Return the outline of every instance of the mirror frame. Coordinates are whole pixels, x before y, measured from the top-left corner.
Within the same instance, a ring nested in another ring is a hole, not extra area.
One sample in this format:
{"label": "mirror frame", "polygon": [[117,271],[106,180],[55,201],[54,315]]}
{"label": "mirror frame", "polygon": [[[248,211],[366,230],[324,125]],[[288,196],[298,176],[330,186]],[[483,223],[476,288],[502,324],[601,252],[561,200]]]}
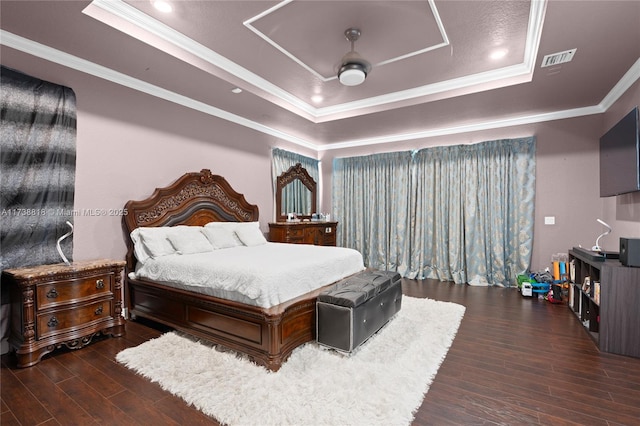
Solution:
{"label": "mirror frame", "polygon": [[306,169],[298,162],[296,165],[292,166],[286,171],[276,178],[276,198],[275,202],[276,214],[276,221],[281,222],[286,221],[286,213],[282,214],[282,191],[285,186],[298,178],[306,188],[310,190],[311,194],[311,214],[297,216],[301,219],[310,219],[312,214],[316,213],[317,205],[316,182],[308,173]]}

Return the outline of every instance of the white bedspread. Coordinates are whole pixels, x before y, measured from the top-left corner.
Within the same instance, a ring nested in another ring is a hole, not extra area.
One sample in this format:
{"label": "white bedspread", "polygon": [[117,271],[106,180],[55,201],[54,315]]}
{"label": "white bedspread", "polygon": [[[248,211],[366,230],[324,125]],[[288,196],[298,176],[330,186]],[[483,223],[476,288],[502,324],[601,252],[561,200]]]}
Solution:
{"label": "white bedspread", "polygon": [[336,281],[364,269],[363,258],[358,251],[348,248],[275,243],[269,243],[250,247],[244,246],[217,250],[210,252],[185,255],[175,254],[147,260],[143,265],[139,265],[133,277],[144,278],[161,282],[171,286],[266,308],[279,304]]}

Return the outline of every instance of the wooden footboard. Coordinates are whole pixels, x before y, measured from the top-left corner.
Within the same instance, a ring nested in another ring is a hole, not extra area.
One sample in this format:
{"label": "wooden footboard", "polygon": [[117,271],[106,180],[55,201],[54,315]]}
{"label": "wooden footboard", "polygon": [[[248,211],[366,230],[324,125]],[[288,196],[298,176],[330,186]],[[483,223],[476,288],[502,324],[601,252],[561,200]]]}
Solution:
{"label": "wooden footboard", "polygon": [[247,355],[255,362],[273,371],[277,371],[286,360],[294,349],[302,344],[315,339],[316,298],[321,289],[280,305],[267,309],[204,295],[199,295],[148,281],[128,279],[127,284],[127,292],[129,312],[132,318],[141,317],[150,319],[211,342]]}

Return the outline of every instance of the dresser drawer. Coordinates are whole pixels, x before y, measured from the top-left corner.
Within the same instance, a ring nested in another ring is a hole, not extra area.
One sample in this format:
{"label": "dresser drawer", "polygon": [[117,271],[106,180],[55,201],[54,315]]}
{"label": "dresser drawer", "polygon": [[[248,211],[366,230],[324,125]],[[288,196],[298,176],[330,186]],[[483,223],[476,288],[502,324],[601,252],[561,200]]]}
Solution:
{"label": "dresser drawer", "polygon": [[325,233],[324,236],[324,244],[322,245],[331,246],[336,246],[337,241],[336,239],[336,235],[335,233],[331,233],[329,234]]}
{"label": "dresser drawer", "polygon": [[37,314],[36,327],[36,338],[40,339],[57,334],[92,323],[98,322],[99,320],[112,317],[112,306],[110,298],[78,306],[72,306],[66,309],[62,309],[51,311],[47,313],[41,313]]}
{"label": "dresser drawer", "polygon": [[286,231],[286,236],[291,239],[302,238],[304,237],[304,228],[287,228]]}
{"label": "dresser drawer", "polygon": [[41,284],[37,285],[36,290],[36,309],[40,310],[54,307],[62,304],[92,299],[98,297],[111,294],[113,286],[113,274],[101,274],[79,279],[73,279]]}
{"label": "dresser drawer", "polygon": [[312,244],[317,245],[321,243],[319,231],[316,227],[309,227],[304,229],[304,243],[307,244]]}

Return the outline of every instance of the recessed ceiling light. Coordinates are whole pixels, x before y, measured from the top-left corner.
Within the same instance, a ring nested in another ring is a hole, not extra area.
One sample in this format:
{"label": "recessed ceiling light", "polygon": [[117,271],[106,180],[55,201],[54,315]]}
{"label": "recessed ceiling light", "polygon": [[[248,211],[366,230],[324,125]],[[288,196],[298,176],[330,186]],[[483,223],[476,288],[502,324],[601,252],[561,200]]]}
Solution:
{"label": "recessed ceiling light", "polygon": [[242,93],[243,90],[241,88],[237,87],[236,87],[231,90],[233,92],[231,93],[237,94]]}
{"label": "recessed ceiling light", "polygon": [[319,103],[323,101],[324,100],[323,96],[318,94],[319,95],[314,95],[311,97],[311,101],[315,103]]}
{"label": "recessed ceiling light", "polygon": [[504,58],[507,55],[508,51],[507,49],[496,49],[489,55],[491,59],[496,60]]}
{"label": "recessed ceiling light", "polygon": [[154,7],[158,10],[162,12],[167,13],[172,12],[172,7],[170,3],[166,1],[162,0],[156,0],[152,2]]}

